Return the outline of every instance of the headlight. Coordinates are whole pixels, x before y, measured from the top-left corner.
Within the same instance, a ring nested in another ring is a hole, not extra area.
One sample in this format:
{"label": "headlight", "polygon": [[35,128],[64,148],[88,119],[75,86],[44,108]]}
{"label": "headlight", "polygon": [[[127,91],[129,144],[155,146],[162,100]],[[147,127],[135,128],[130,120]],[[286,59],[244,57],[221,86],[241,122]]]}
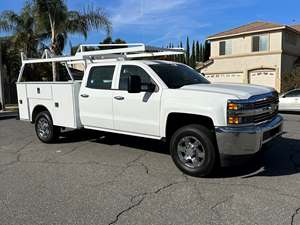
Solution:
{"label": "headlight", "polygon": [[227,107],[227,121],[229,125],[233,125],[248,124],[253,122],[253,117],[247,114],[249,114],[253,113],[254,105],[246,100],[228,100]]}
{"label": "headlight", "polygon": [[237,103],[228,102],[227,109],[230,110],[240,110],[242,107],[242,105]]}
{"label": "headlight", "polygon": [[234,124],[239,125],[237,124],[241,124],[241,118],[237,116],[228,116],[228,124],[233,125]]}

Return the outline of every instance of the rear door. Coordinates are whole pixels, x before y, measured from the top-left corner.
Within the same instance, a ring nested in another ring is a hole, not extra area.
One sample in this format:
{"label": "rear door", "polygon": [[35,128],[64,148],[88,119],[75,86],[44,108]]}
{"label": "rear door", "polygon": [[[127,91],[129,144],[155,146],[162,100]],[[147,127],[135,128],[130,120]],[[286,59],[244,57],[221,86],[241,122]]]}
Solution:
{"label": "rear door", "polygon": [[[161,93],[163,89],[159,88],[158,82],[154,81],[150,74],[151,72],[149,68],[144,65],[136,65],[132,63],[128,62],[120,65],[120,70],[118,82],[115,90],[113,96],[113,102],[115,125],[115,129],[121,131],[128,132],[145,135],[155,136],[159,136],[159,125],[160,105]],[[151,83],[156,84],[156,91],[151,93],[143,91],[139,93],[128,93],[128,84],[127,82],[130,75],[140,76],[142,84]]]}
{"label": "rear door", "polygon": [[82,124],[86,127],[112,129],[114,128],[113,115],[113,101],[112,103],[113,96],[112,83],[116,68],[116,64],[104,64],[106,65],[95,66],[91,67],[88,73],[88,76],[85,76],[82,85],[79,96],[80,116]]}

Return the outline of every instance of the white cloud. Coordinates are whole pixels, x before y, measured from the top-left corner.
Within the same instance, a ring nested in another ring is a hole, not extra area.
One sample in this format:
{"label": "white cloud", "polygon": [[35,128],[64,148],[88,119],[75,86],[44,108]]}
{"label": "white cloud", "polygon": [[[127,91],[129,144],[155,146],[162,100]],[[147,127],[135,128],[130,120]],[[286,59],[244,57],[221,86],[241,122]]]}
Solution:
{"label": "white cloud", "polygon": [[138,40],[142,40],[147,39],[150,44],[166,44],[171,41],[176,43],[181,40],[184,41],[187,35],[192,39],[203,39],[209,34],[205,33],[206,28],[213,25],[209,19],[209,18],[214,17],[218,14],[223,13],[227,11],[230,12],[230,9],[245,7],[257,0],[219,0],[215,1],[209,0],[118,0],[110,10],[111,18],[113,25],[114,32],[119,33],[129,33],[136,36]]}
{"label": "white cloud", "polygon": [[121,0],[119,6],[113,9],[112,21],[115,27],[128,24],[132,25],[133,24],[142,24],[157,23],[157,17],[164,13],[168,13],[172,10],[177,8],[187,3],[187,0],[163,0],[165,1],[157,0]]}

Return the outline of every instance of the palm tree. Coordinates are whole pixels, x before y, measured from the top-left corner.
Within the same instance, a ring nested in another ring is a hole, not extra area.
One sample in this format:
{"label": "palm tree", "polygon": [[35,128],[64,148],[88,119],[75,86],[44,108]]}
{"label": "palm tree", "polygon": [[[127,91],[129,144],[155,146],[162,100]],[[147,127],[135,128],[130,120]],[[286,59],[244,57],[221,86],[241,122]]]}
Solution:
{"label": "palm tree", "polygon": [[29,2],[26,2],[25,5],[19,14],[12,11],[3,11],[0,16],[0,31],[8,32],[11,33],[11,40],[15,47],[23,51],[27,56],[31,57],[36,54],[37,50],[38,44],[43,35],[37,34],[36,29],[35,20],[33,14],[32,8]]}
{"label": "palm tree", "polygon": [[[105,29],[108,35],[111,31],[111,23],[110,21],[102,9],[94,9],[93,7],[89,7],[81,11],[69,11],[66,4],[64,0],[33,0],[33,4],[35,9],[37,20],[38,25],[38,29],[41,31],[50,33],[50,37],[51,41],[50,48],[51,52],[57,55],[61,55],[65,45],[69,33],[70,34],[80,34],[87,38],[88,32],[94,29]],[[53,81],[55,81],[57,76],[55,63],[53,66]]]}
{"label": "palm tree", "polygon": [[0,83],[2,91],[0,94],[1,98],[0,101],[3,105],[3,98],[4,100],[3,91],[3,66],[6,66],[8,77],[11,81],[18,74],[18,70],[20,66],[20,61],[19,50],[23,51],[27,56],[32,57],[37,55],[37,48],[41,38],[42,40],[42,35],[37,35],[36,30],[35,21],[33,15],[32,8],[29,2],[26,2],[24,6],[19,14],[9,10],[3,11],[0,15],[0,31],[9,33],[10,36],[5,38],[1,38],[0,42],[1,48],[0,55],[1,53],[0,68]]}
{"label": "palm tree", "polygon": [[[12,11],[4,11],[0,16],[0,31],[11,32],[13,42],[16,48],[21,48],[25,54],[31,57],[37,54],[39,45],[44,43],[40,42],[47,39],[51,41],[49,48],[54,55],[61,55],[63,51],[68,34],[81,34],[87,39],[88,32],[94,29],[105,29],[108,35],[111,31],[111,23],[103,10],[89,7],[81,11],[69,11],[64,0],[27,0],[20,14],[18,14]],[[53,63],[53,81],[56,81],[56,67]]]}
{"label": "palm tree", "polygon": [[16,103],[16,88],[15,83],[17,80],[21,63],[19,49],[15,48],[13,42],[11,38],[1,38],[0,41],[0,49],[1,55],[0,64],[0,68],[2,68],[0,77],[5,75],[6,75],[6,79],[2,80],[5,77],[0,78],[0,80],[4,81],[5,80],[6,86],[6,90],[4,90],[4,83],[2,83],[2,87],[4,91],[6,99],[8,103]]}

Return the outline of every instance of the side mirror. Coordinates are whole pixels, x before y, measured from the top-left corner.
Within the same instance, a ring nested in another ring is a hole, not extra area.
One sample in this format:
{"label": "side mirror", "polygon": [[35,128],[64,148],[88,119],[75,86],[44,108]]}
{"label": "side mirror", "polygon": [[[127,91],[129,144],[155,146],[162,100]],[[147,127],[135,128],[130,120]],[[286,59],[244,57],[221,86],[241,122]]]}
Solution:
{"label": "side mirror", "polygon": [[141,91],[141,80],[140,76],[138,76],[132,75],[128,77],[128,92],[131,93],[140,93]]}

